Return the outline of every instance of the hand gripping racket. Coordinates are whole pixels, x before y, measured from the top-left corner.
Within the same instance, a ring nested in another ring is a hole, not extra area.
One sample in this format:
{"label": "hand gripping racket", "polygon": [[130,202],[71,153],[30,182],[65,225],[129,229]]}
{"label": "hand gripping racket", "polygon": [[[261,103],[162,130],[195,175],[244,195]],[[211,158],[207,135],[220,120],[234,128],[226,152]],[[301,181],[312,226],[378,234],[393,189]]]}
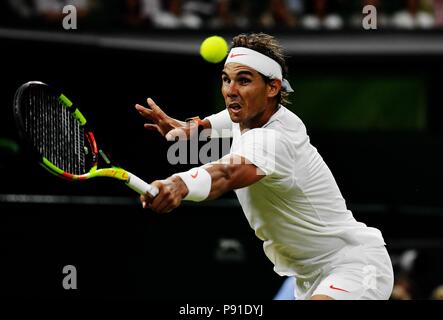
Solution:
{"label": "hand gripping racket", "polygon": [[[99,149],[93,133],[87,125],[86,119],[67,97],[46,84],[41,82],[34,81],[23,84],[16,92],[14,102],[14,117],[21,137],[30,148],[31,152],[36,155],[40,164],[50,172],[61,178],[73,181],[79,181],[99,177],[109,177],[123,181],[131,188],[140,194],[150,193],[154,198],[158,193],[157,188],[143,181],[133,174],[113,164],[110,159],[103,151]],[[104,162],[104,168],[97,167]]]}

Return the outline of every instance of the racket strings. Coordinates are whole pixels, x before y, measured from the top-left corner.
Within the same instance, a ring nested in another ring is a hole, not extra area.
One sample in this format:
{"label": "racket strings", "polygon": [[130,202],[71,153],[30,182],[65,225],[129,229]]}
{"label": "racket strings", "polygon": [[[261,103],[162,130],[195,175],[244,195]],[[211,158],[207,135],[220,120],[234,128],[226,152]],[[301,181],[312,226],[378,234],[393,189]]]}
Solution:
{"label": "racket strings", "polygon": [[39,152],[52,163],[63,171],[76,175],[82,174],[86,172],[84,128],[78,122],[71,114],[67,108],[58,100],[58,97],[40,88],[31,88],[24,100],[24,121],[25,129],[32,142]]}

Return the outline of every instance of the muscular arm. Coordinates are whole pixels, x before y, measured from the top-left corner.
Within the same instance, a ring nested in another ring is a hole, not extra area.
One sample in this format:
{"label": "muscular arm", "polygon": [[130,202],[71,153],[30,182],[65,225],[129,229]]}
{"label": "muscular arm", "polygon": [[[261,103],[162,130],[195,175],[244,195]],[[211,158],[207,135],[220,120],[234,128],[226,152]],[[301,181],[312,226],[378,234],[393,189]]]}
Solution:
{"label": "muscular arm", "polygon": [[218,198],[223,194],[229,191],[245,187],[253,184],[264,177],[264,173],[254,165],[241,156],[235,155],[229,155],[229,156],[213,163],[203,166],[211,176],[212,180],[211,189],[210,193],[207,199],[210,200]]}
{"label": "muscular arm", "polygon": [[[227,192],[236,189],[245,187],[254,184],[265,176],[263,172],[254,165],[241,156],[235,155],[228,155],[220,160],[203,166],[203,168],[211,175],[211,188],[207,200],[215,199]],[[188,190],[186,185],[180,177],[176,176],[172,176],[164,180],[158,180],[151,183],[159,189],[159,194],[153,199],[148,195],[143,195],[140,199],[144,207],[148,206],[156,212],[161,213],[168,212],[179,206],[183,198],[187,196]]]}

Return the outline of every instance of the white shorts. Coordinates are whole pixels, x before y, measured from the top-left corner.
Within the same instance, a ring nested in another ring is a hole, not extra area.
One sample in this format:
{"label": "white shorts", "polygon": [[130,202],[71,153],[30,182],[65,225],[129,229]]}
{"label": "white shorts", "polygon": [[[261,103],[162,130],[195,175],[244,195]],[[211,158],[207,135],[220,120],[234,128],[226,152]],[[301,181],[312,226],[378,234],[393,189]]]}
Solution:
{"label": "white shorts", "polygon": [[390,297],[393,287],[394,278],[392,264],[388,252],[384,246],[371,247],[369,246],[362,245],[358,246],[351,246],[343,248],[337,255],[336,262],[324,268],[320,274],[310,279],[302,278],[296,279],[295,292],[296,298],[302,300],[309,299],[314,295],[326,295],[338,300],[386,300]]}

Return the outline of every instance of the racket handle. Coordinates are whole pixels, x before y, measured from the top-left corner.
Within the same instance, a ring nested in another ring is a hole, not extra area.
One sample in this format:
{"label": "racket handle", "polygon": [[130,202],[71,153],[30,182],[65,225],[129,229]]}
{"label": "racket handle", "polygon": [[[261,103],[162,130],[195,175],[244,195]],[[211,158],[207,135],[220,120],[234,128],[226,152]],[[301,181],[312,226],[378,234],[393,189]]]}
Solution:
{"label": "racket handle", "polygon": [[157,195],[159,191],[156,187],[149,184],[145,182],[139,178],[135,175],[129,172],[127,172],[129,177],[126,183],[129,187],[138,193],[142,195],[149,193],[153,198]]}

